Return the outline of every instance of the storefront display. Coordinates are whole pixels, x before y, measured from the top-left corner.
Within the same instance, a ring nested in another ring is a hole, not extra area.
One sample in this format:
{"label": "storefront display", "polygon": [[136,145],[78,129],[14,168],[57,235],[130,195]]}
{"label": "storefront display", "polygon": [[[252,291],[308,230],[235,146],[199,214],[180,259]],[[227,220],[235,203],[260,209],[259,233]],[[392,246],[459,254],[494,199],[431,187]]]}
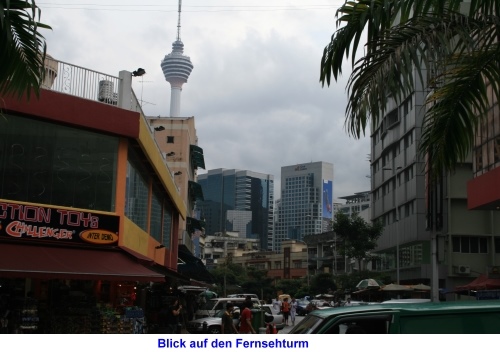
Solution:
{"label": "storefront display", "polygon": [[[81,334],[138,334],[147,333],[147,325],[144,308],[134,305],[137,285],[129,283],[99,282],[76,280],[43,280],[21,279],[0,279],[0,290],[1,302],[0,311],[2,320],[1,333],[58,333]],[[128,304],[124,305],[124,295]]]}

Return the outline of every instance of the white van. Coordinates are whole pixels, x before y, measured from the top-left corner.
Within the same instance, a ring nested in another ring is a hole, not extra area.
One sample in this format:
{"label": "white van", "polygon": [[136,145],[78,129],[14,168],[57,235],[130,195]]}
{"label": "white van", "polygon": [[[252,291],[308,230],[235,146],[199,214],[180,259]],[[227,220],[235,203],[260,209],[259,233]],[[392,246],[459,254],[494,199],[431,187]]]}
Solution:
{"label": "white van", "polygon": [[240,293],[238,294],[233,294],[227,295],[227,298],[245,298],[247,297],[254,298],[258,299],[258,296],[255,294],[250,294]]}
{"label": "white van", "polygon": [[[229,302],[233,303],[236,306],[241,308],[245,302],[246,298],[213,298],[202,303],[196,311],[195,314],[195,319],[207,317],[213,317],[218,311],[226,309],[226,304]],[[251,298],[252,303],[254,308],[260,309],[261,307],[260,301],[256,298]]]}

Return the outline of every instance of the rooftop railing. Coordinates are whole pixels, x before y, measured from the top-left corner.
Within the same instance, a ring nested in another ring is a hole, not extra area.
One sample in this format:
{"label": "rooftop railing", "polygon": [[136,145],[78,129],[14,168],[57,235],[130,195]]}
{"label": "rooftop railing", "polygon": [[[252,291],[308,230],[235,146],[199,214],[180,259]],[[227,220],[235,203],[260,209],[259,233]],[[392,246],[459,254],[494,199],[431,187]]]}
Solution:
{"label": "rooftop railing", "polygon": [[[123,78],[88,69],[61,61],[56,60],[48,55],[45,60],[45,78],[41,86],[43,88],[79,97],[85,99],[92,100],[111,105],[119,106],[125,109],[143,113],[140,103],[131,87],[131,81],[125,83]],[[120,102],[120,97],[126,97],[130,99],[130,104]],[[120,94],[120,90],[127,90],[127,94]]]}

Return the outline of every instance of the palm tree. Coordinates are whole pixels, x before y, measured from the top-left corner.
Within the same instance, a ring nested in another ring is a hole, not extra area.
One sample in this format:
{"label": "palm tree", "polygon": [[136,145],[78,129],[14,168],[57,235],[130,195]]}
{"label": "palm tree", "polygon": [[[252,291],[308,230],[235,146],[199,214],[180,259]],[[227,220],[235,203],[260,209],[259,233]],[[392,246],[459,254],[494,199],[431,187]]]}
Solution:
{"label": "palm tree", "polygon": [[[383,115],[389,96],[400,102],[412,90],[417,79],[430,90],[426,104],[428,108],[424,117],[419,152],[428,159],[428,170],[452,170],[457,163],[464,160],[473,147],[474,136],[491,100],[497,100],[500,94],[500,49],[498,39],[500,35],[500,2],[493,0],[472,0],[467,3],[457,0],[359,0],[347,2],[336,12],[337,28],[322,55],[320,81],[330,86],[332,73],[335,80],[342,74],[342,65],[349,56],[353,67],[347,86],[349,97],[346,113],[345,127],[348,134],[357,138],[364,134],[369,122],[376,126]],[[362,57],[358,59],[356,55],[361,39],[366,33],[366,41]],[[491,85],[493,96],[487,97],[487,84]]]}
{"label": "palm tree", "polygon": [[36,18],[40,18],[40,10],[36,5],[34,0],[30,1],[16,0],[0,0],[0,95],[13,94],[17,94],[19,98],[25,94],[29,98],[32,87],[37,97],[39,92],[39,88],[44,76],[44,63],[46,51],[46,44],[44,38],[38,31],[40,28],[51,29],[48,25],[38,22]]}

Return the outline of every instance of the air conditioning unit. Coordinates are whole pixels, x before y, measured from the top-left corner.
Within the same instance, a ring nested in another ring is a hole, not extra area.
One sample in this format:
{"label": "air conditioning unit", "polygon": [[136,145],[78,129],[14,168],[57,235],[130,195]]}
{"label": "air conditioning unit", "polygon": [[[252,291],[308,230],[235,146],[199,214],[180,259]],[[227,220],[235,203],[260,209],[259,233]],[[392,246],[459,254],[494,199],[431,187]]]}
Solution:
{"label": "air conditioning unit", "polygon": [[470,274],[470,266],[464,265],[459,265],[457,268],[457,273],[460,274]]}

